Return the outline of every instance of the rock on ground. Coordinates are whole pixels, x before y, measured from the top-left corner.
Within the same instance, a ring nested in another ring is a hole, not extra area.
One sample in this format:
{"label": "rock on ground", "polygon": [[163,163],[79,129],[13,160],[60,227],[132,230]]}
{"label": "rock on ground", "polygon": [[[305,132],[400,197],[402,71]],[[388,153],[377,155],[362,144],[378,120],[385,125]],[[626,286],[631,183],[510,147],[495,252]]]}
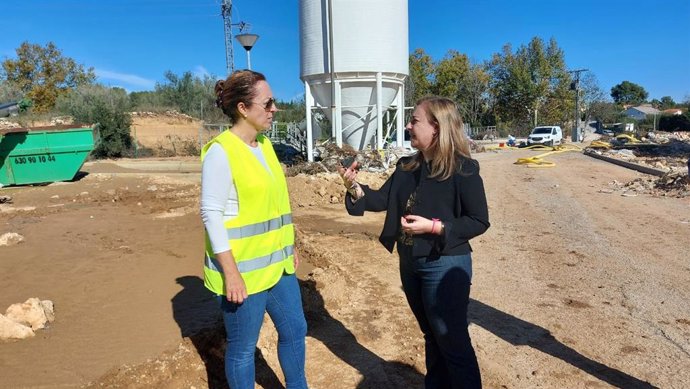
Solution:
{"label": "rock on ground", "polygon": [[34,331],[29,327],[14,321],[1,314],[0,315],[0,340],[23,339],[35,336]]}
{"label": "rock on ground", "polygon": [[21,242],[25,239],[24,238],[23,236],[17,233],[10,232],[2,235],[0,235],[0,246],[10,246]]}
{"label": "rock on ground", "polygon": [[41,300],[37,298],[29,298],[26,302],[14,304],[9,307],[6,312],[6,316],[7,318],[23,325],[29,326],[33,331],[45,328],[47,323],[51,322],[55,319],[53,302],[49,300]]}

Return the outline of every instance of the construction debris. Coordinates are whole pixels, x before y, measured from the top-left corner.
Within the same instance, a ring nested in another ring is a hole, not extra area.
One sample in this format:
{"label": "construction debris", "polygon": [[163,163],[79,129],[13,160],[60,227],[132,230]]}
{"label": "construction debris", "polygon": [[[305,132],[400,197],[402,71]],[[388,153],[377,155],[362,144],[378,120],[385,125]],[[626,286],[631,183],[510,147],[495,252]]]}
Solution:
{"label": "construction debris", "polygon": [[609,193],[620,192],[621,195],[630,197],[632,195],[645,194],[657,197],[665,197],[684,198],[690,196],[690,182],[686,173],[669,173],[659,178],[653,177],[640,177],[626,183],[622,183],[615,180],[609,183],[609,188],[600,190],[599,193]]}
{"label": "construction debris", "polygon": [[148,111],[138,112],[131,112],[129,113],[131,117],[155,118],[178,119],[176,120],[191,122],[195,120],[192,116],[179,112],[175,110],[169,110],[164,112],[152,112]]}
{"label": "construction debris", "polygon": [[74,118],[71,116],[56,116],[58,117],[54,117],[50,120],[50,124],[51,126],[64,125],[70,125],[74,123]]}
{"label": "construction debris", "polygon": [[585,154],[643,172],[644,173],[658,176],[660,178],[639,178],[624,185],[626,190],[638,193],[646,193],[655,196],[688,197],[688,160],[690,156],[690,133],[682,132],[667,133],[661,132],[649,132],[639,140],[630,136],[613,138],[610,142],[593,142],[592,146],[586,150]]}
{"label": "construction debris", "polygon": [[288,167],[286,173],[287,176],[295,176],[299,174],[305,174],[310,175],[328,172],[336,172],[345,160],[350,159],[357,162],[357,170],[378,173],[384,172],[393,167],[399,158],[410,153],[403,149],[393,148],[380,151],[369,150],[357,151],[350,146],[345,144],[342,148],[330,143],[315,148],[315,155],[318,156],[318,161],[312,162],[300,162]]}
{"label": "construction debris", "polygon": [[0,118],[0,130],[3,129],[7,129],[18,128],[22,126],[19,123],[13,122],[4,118]]}

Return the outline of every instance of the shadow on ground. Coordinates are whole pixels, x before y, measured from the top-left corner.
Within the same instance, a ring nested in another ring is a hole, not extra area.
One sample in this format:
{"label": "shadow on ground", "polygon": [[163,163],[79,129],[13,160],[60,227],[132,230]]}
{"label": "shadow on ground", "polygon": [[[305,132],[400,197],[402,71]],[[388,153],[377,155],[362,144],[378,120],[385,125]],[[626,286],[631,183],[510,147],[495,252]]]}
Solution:
{"label": "shadow on ground", "polygon": [[620,388],[655,388],[653,385],[614,368],[605,365],[581,354],[577,351],[559,341],[546,329],[499,310],[476,300],[470,299],[468,319],[473,323],[483,328],[504,340],[515,346],[529,346],[563,361],[613,386]]}
{"label": "shadow on ground", "polygon": [[[423,376],[411,365],[395,361],[386,361],[359,343],[353,333],[341,322],[331,316],[326,308],[322,297],[311,280],[304,281],[299,280],[309,329],[308,336],[318,339],[337,357],[360,372],[363,378],[358,385],[357,389],[370,389],[416,387],[423,387]],[[194,275],[177,278],[177,282],[184,287],[172,300],[173,314],[183,336],[191,340],[206,367],[207,381],[210,389],[224,389],[228,387],[224,371],[225,333],[219,313],[217,298],[205,288],[201,279]],[[282,372],[272,370],[257,347],[255,356],[256,372],[256,383],[267,389],[285,388],[278,377]]]}

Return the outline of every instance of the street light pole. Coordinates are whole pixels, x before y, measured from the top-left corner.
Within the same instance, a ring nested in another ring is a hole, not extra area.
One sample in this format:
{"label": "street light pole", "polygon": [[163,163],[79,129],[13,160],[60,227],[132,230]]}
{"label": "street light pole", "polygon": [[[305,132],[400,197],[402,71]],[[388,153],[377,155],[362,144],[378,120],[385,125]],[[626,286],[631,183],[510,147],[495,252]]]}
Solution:
{"label": "street light pole", "polygon": [[579,142],[579,123],[580,119],[579,100],[579,89],[580,73],[587,71],[589,69],[579,69],[575,70],[569,71],[569,73],[574,73],[575,79],[571,84],[570,89],[575,91],[575,120],[574,127],[571,138],[572,142]]}
{"label": "street light pole", "polygon": [[258,39],[260,37],[256,34],[242,33],[244,34],[239,34],[235,36],[235,37],[245,49],[247,54],[247,68],[251,71],[250,52],[252,48]]}

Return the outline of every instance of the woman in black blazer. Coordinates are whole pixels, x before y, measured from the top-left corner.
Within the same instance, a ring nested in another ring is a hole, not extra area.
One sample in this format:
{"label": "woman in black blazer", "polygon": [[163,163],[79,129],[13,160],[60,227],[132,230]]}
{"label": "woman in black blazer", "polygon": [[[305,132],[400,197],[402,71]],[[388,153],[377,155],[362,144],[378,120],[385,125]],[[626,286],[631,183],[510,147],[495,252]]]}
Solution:
{"label": "woman in black blazer", "polygon": [[379,240],[391,253],[395,245],[399,254],[401,280],[406,297],[424,335],[426,350],[426,365],[425,388],[481,388],[481,379],[476,357],[468,332],[467,312],[472,274],[472,265],[470,239],[485,232],[489,226],[487,203],[478,163],[470,157],[469,144],[462,128],[462,121],[454,101],[441,97],[427,97],[418,102],[406,129],[410,133],[412,146],[419,151],[414,155],[400,160],[394,172],[379,190],[375,190],[357,182],[357,163],[339,170],[347,190],[345,202],[348,213],[359,217],[366,211],[386,211],[385,223]]}

